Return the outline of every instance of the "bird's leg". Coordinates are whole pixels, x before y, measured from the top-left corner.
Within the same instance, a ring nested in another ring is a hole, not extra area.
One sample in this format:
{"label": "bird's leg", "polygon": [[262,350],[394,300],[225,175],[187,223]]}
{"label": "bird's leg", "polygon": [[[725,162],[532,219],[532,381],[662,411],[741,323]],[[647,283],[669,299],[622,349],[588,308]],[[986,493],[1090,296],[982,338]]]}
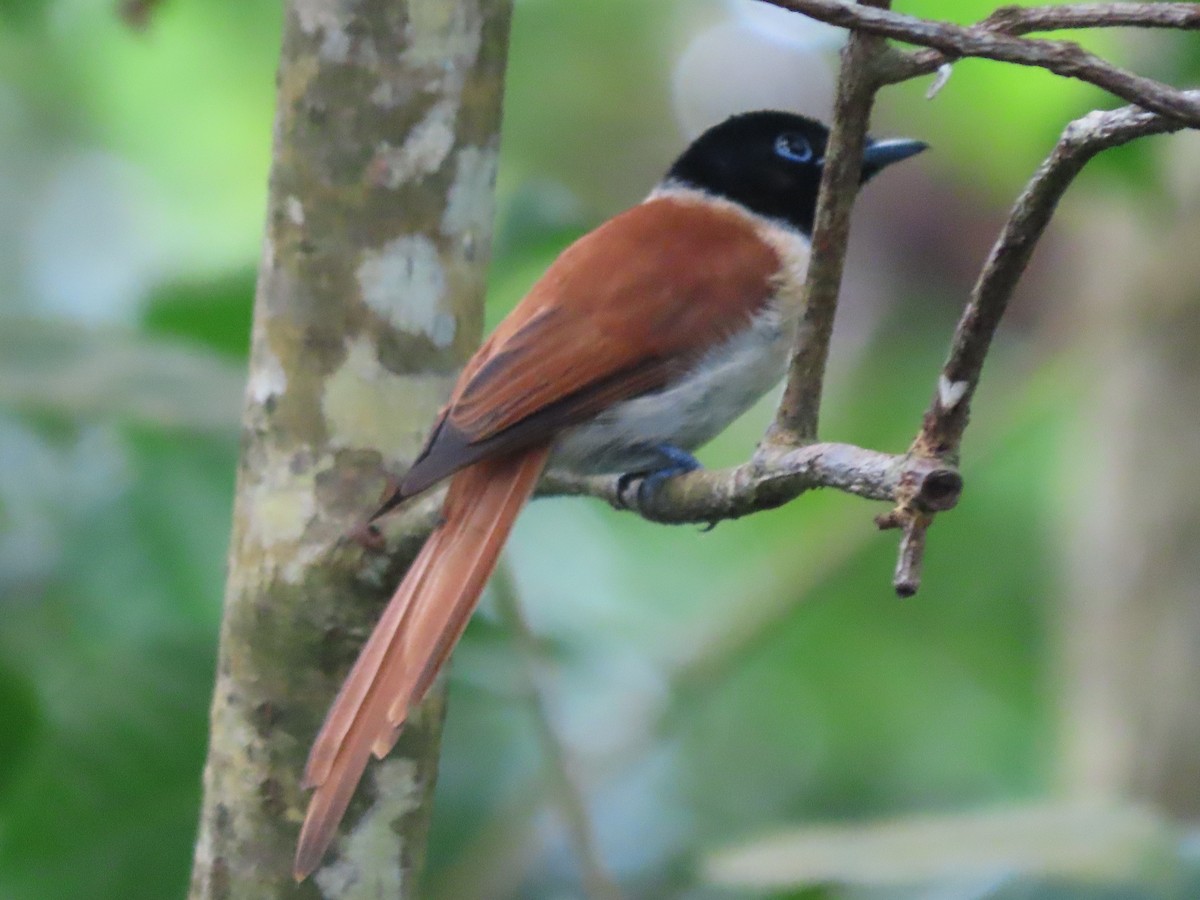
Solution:
{"label": "bird's leg", "polygon": [[[672,444],[663,443],[655,445],[648,445],[644,449],[657,455],[661,464],[656,467],[624,473],[619,477],[617,485],[617,495],[623,505],[640,513],[650,505],[655,494],[664,482],[674,477],[702,468],[701,463],[690,453]],[[632,503],[625,499],[626,491],[634,481],[639,481],[635,497]]]}

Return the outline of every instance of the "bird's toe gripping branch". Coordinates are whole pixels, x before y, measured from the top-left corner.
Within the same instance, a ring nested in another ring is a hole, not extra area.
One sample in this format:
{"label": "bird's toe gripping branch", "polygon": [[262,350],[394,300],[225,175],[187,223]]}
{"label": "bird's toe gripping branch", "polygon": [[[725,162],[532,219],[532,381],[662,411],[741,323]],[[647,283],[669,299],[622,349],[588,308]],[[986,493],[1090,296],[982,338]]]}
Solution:
{"label": "bird's toe gripping branch", "polygon": [[[624,473],[617,479],[616,498],[623,507],[648,518],[647,511],[652,507],[655,496],[665,482],[674,477],[701,469],[702,465],[692,454],[674,445],[665,443],[645,448],[659,457],[661,464],[655,468]],[[636,482],[636,490],[630,497],[630,489]]]}

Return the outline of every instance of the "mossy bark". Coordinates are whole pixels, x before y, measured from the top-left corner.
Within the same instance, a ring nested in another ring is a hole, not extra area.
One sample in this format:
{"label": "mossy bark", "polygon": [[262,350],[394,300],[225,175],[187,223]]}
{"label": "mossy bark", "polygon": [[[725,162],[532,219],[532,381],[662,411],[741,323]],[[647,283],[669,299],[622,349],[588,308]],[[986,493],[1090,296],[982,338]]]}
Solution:
{"label": "mossy bark", "polygon": [[379,496],[387,473],[400,471],[412,459],[458,368],[479,341],[511,0],[289,0],[286,8],[267,224],[256,301],[250,371],[203,806],[191,891],[191,898],[412,897],[427,829],[443,708],[440,694],[424,706],[387,760],[370,767],[326,866],[301,886],[291,879],[291,861],[307,795],[299,786],[307,751],[332,698],[408,559],[367,556],[343,536]]}

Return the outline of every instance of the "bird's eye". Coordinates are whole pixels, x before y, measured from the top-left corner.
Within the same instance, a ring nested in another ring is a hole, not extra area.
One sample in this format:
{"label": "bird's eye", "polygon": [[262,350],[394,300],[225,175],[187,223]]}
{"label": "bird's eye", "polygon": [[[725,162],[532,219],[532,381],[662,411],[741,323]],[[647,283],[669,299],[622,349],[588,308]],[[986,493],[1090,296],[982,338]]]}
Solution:
{"label": "bird's eye", "polygon": [[775,151],[778,156],[791,161],[801,163],[809,162],[813,157],[813,149],[807,138],[801,134],[793,132],[779,135],[775,143]]}

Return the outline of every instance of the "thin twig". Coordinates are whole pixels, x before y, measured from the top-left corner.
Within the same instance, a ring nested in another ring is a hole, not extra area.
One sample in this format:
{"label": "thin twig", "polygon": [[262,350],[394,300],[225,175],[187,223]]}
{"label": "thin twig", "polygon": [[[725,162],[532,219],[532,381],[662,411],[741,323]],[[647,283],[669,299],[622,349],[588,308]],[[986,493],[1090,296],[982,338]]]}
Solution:
{"label": "thin twig", "polygon": [[[791,361],[785,390],[768,436],[767,443],[804,444],[816,439],[824,374],[845,261],[852,208],[860,180],[863,150],[871,111],[879,85],[869,62],[885,48],[880,39],[857,31],[852,33],[842,52],[842,63],[834,105],[834,113],[815,215],[812,246],[795,352]],[[883,6],[890,6],[890,0],[877,0]]]}
{"label": "thin twig", "polygon": [[[937,388],[911,452],[916,455],[944,460],[948,465],[957,463],[961,439],[969,417],[969,409],[991,341],[1008,302],[1062,196],[1087,162],[1100,152],[1144,136],[1181,130],[1184,126],[1180,122],[1131,106],[1114,110],[1093,112],[1068,124],[1052,154],[1042,164],[1019,197],[991,251],[954,334],[949,355],[940,375]],[[1200,103],[1200,90],[1188,92],[1189,97]]]}
{"label": "thin twig", "polygon": [[920,587],[927,531],[933,520],[933,515],[923,512],[917,512],[903,521],[894,513],[879,517],[876,522],[882,528],[903,527],[903,534],[899,547],[898,559],[893,578],[893,586],[898,596],[905,598],[915,595]]}
{"label": "thin twig", "polygon": [[[977,57],[1042,68],[1062,76],[1089,82],[1129,102],[1196,127],[1200,127],[1200,101],[1186,92],[1117,67],[1069,41],[1023,38],[1010,33],[1017,12],[1006,13],[999,25],[986,22],[971,26],[929,20],[841,0],[763,0],[772,5],[799,12],[819,21],[931,48],[938,53],[895,54],[889,71],[881,76],[888,84],[935,70],[945,62],[964,57]],[[1134,7],[1143,7],[1147,24],[1158,25],[1157,4],[1113,4],[1114,24],[1129,25],[1135,17]],[[1090,27],[1099,26],[1101,18],[1096,7],[1089,5],[1079,19]],[[1038,21],[1050,21],[1048,15]]]}
{"label": "thin twig", "polygon": [[622,900],[622,891],[602,862],[589,815],[585,797],[572,769],[570,754],[557,733],[541,689],[537,658],[539,654],[536,638],[525,616],[512,573],[506,562],[502,560],[493,577],[492,584],[501,618],[511,635],[522,664],[529,705],[536,722],[541,743],[552,777],[552,790],[566,826],[570,842],[578,858],[582,874],[583,887],[590,900]]}

